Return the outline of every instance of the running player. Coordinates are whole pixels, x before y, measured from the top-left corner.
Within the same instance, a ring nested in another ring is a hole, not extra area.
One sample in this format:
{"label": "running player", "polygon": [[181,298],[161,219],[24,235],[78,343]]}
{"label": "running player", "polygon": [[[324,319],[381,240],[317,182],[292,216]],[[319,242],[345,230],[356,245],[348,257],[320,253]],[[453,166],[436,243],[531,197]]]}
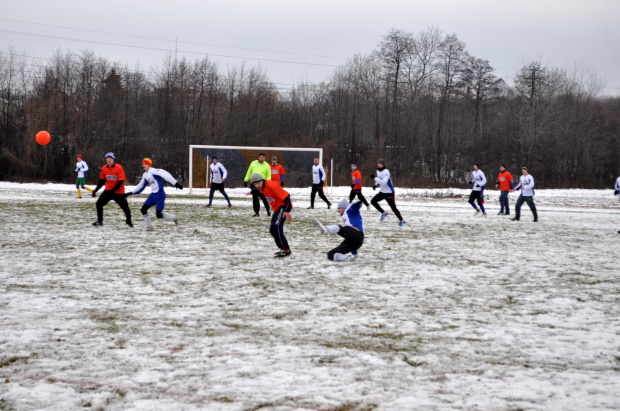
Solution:
{"label": "running player", "polygon": [[319,158],[315,158],[314,163],[312,169],[312,178],[311,203],[309,209],[314,209],[314,205],[316,194],[318,193],[320,198],[327,204],[328,210],[331,206],[331,204],[325,195],[323,189],[325,178],[325,171],[322,165],[319,164]]}
{"label": "running player", "polygon": [[349,202],[352,202],[356,195],[362,203],[369,209],[369,204],[365,197],[363,196],[362,191],[362,177],[361,173],[358,168],[357,164],[353,163],[351,166],[351,180],[352,178],[351,191],[349,197]]}
{"label": "running player", "polygon": [[[485,176],[483,172],[479,169],[479,165],[476,163],[473,164],[472,179],[469,183],[472,185],[472,190],[470,194],[468,202],[476,211],[475,214],[476,216],[482,213],[483,217],[487,215],[485,211],[484,204],[484,194],[485,186],[487,181]],[[474,202],[476,200],[480,208],[478,208]]]}
{"label": "running player", "polygon": [[374,181],[373,190],[380,186],[380,192],[372,198],[371,203],[381,214],[380,221],[382,221],[390,214],[383,210],[383,208],[379,205],[379,201],[386,200],[391,209],[399,220],[399,226],[401,227],[406,224],[395,204],[395,190],[393,186],[389,170],[385,166],[385,160],[381,159],[377,161],[377,175],[371,174],[371,177]]}
{"label": "running player", "polygon": [[87,163],[83,159],[82,155],[78,153],[77,158],[76,168],[73,172],[77,174],[76,184],[77,194],[76,198],[81,199],[82,195],[81,189],[84,189],[92,193],[93,190],[91,188],[85,187],[87,172],[89,169]]}

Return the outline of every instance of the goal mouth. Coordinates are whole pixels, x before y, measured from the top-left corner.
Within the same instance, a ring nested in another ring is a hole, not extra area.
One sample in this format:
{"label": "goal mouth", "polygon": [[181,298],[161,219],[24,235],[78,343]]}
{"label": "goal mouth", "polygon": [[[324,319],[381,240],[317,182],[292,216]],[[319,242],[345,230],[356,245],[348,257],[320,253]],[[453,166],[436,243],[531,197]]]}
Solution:
{"label": "goal mouth", "polygon": [[218,161],[226,168],[228,174],[226,185],[231,188],[242,187],[250,163],[258,158],[260,152],[265,154],[265,162],[271,164],[272,157],[277,157],[277,162],[284,167],[286,173],[285,182],[285,187],[307,187],[311,185],[312,179],[312,166],[315,158],[319,158],[320,165],[323,161],[323,148],[262,147],[232,146],[199,145],[189,145],[189,194],[196,188],[207,188],[211,177],[209,168],[213,157],[217,157]]}

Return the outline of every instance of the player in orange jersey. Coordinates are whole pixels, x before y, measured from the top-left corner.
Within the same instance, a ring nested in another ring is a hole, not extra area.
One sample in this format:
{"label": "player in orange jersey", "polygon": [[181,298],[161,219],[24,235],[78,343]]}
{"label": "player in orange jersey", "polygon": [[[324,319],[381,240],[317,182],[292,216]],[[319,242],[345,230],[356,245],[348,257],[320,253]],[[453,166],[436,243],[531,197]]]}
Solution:
{"label": "player in orange jersey", "polygon": [[357,164],[353,163],[351,165],[351,172],[352,170],[351,177],[352,182],[351,185],[351,191],[349,197],[349,202],[352,203],[354,198],[357,196],[364,205],[369,209],[369,204],[365,198],[362,193],[362,178],[361,173],[358,169]]}
{"label": "player in orange jersey", "polygon": [[120,164],[115,163],[115,155],[110,152],[105,155],[106,163],[101,169],[99,182],[92,194],[94,198],[98,190],[105,185],[105,189],[99,198],[96,203],[97,215],[97,221],[92,224],[94,226],[99,226],[103,225],[103,207],[111,200],[115,201],[124,212],[126,217],[126,223],[129,227],[133,227],[131,218],[131,214],[125,194],[124,184],[126,180],[124,169]]}
{"label": "player in orange jersey", "polygon": [[284,167],[280,164],[278,164],[277,157],[273,156],[275,157],[272,157],[272,161],[270,166],[272,175],[271,178],[274,181],[279,181],[281,186],[282,186],[283,188],[286,174]]}
{"label": "player in orange jersey", "polygon": [[271,222],[270,232],[274,239],[280,251],[276,252],[274,257],[285,257],[291,255],[291,251],[287,240],[283,231],[285,221],[291,219],[292,204],[289,193],[282,188],[279,183],[273,180],[265,180],[261,174],[257,173],[253,173],[250,178],[250,182],[255,189],[260,190],[260,193],[264,195],[273,210],[273,214]]}
{"label": "player in orange jersey", "polygon": [[501,192],[500,197],[500,204],[501,208],[497,215],[510,215],[508,196],[509,193],[514,187],[513,177],[512,177],[511,173],[506,170],[506,166],[502,164],[500,167],[500,172],[498,175],[496,182],[495,187],[500,189]]}

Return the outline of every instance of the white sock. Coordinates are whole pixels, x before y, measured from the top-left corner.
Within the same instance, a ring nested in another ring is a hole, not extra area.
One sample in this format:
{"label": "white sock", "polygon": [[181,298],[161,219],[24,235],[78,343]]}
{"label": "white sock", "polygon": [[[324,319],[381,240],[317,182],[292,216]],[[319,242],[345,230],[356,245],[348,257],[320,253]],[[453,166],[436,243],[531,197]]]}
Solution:
{"label": "white sock", "polygon": [[175,220],[176,218],[176,216],[175,215],[164,212],[163,213],[163,219],[166,220]]}
{"label": "white sock", "polygon": [[153,229],[153,225],[151,220],[151,216],[148,214],[143,215],[144,218],[148,229]]}
{"label": "white sock", "polygon": [[339,253],[335,253],[334,256],[334,261],[343,262],[345,262],[349,260],[349,256],[344,254]]}
{"label": "white sock", "polygon": [[340,230],[340,226],[338,225],[332,225],[325,227],[325,228],[328,234],[337,234]]}

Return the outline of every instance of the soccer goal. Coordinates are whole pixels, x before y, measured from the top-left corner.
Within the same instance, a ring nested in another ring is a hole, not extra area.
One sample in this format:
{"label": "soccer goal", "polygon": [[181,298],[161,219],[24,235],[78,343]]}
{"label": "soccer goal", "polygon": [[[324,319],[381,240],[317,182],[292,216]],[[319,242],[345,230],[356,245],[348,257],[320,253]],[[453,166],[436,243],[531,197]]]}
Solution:
{"label": "soccer goal", "polygon": [[[217,157],[227,170],[228,174],[226,185],[231,188],[243,186],[244,178],[250,163],[258,158],[258,153],[266,153],[266,162],[270,164],[272,157],[278,157],[278,163],[285,167],[286,174],[285,187],[309,187],[312,182],[312,167],[314,158],[318,157],[321,164],[326,168],[326,179],[330,174],[329,169],[323,163],[323,148],[315,148],[251,147],[245,146],[189,145],[189,193],[191,194],[193,188],[207,188],[210,180],[210,166],[213,156]],[[330,187],[332,182],[330,178]]]}

